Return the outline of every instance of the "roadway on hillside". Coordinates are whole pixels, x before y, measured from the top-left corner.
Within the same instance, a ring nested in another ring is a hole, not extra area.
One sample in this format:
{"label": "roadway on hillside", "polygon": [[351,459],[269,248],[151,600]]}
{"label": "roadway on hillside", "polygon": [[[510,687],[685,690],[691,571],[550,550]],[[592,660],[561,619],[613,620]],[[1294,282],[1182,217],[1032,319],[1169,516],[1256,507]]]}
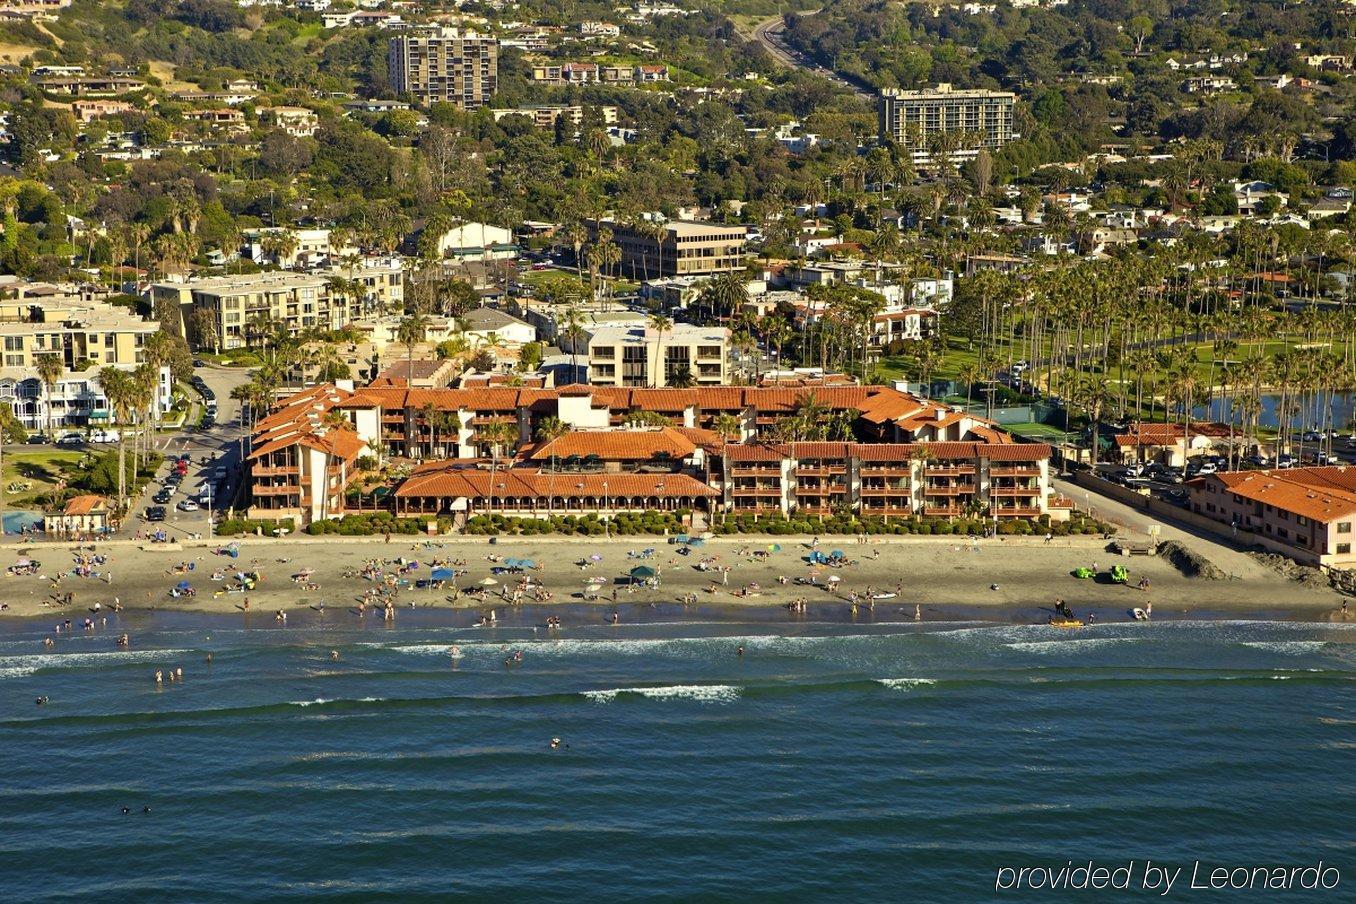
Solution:
{"label": "roadway on hillside", "polygon": [[[868,101],[874,101],[875,93],[871,88],[850,77],[840,74],[820,65],[786,44],[783,34],[785,27],[784,19],[780,15],[768,19],[758,24],[753,31],[753,36],[773,57],[786,66],[815,73],[851,91],[858,96]],[[804,12],[799,15],[807,16],[819,13],[818,9]]]}

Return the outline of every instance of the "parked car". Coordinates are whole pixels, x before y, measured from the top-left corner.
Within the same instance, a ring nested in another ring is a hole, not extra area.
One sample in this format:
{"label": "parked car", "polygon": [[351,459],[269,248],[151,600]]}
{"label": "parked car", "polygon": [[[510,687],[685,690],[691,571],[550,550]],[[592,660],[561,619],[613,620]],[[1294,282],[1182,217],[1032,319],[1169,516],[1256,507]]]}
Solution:
{"label": "parked car", "polygon": [[202,359],[194,358],[192,361],[192,366],[196,368],[201,367],[207,367],[207,362]]}
{"label": "parked car", "polygon": [[120,439],[120,435],[118,431],[101,429],[93,431],[90,435],[89,440],[92,443],[106,444],[117,443]]}
{"label": "parked car", "polygon": [[180,501],[176,507],[181,511],[186,512],[191,512],[199,510],[199,506],[197,502],[192,499],[187,498]]}
{"label": "parked car", "polygon": [[40,433],[36,433],[29,436],[26,441],[29,444],[45,444],[49,442],[49,438],[44,434]]}
{"label": "parked car", "polygon": [[146,510],[145,520],[148,522],[163,522],[166,518],[166,509],[162,506],[154,506]]}
{"label": "parked car", "polygon": [[68,432],[59,437],[56,441],[56,444],[65,446],[76,445],[80,445],[85,441],[83,436],[77,432]]}
{"label": "parked car", "polygon": [[152,498],[154,502],[161,505],[168,504],[172,499],[173,493],[172,489],[168,487],[164,487],[155,494]]}

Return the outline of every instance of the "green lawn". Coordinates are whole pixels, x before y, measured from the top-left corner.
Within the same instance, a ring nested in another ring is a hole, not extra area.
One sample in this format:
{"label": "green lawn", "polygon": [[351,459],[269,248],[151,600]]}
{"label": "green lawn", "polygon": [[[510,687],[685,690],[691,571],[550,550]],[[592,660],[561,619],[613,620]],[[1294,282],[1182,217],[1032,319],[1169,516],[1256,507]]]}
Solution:
{"label": "green lawn", "polygon": [[1030,439],[1048,442],[1063,442],[1066,436],[1064,431],[1056,427],[1041,423],[1025,423],[1006,425],[1005,429],[1015,435]]}
{"label": "green lawn", "polygon": [[[86,454],[78,451],[36,451],[32,452],[7,452],[3,457],[3,468],[0,472],[0,489],[6,504],[51,491],[59,480],[68,475]],[[12,493],[10,488],[11,484],[27,486]]]}

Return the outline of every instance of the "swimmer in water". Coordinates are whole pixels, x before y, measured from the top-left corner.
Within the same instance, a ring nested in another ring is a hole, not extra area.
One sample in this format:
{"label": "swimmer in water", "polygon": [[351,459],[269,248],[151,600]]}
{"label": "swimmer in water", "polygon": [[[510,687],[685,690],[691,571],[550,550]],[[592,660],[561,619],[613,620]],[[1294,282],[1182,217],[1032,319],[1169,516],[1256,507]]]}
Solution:
{"label": "swimmer in water", "polygon": [[557,737],[553,737],[550,742],[550,749],[558,749],[561,745],[561,739]]}
{"label": "swimmer in water", "polygon": [[742,657],[744,654],[745,648],[742,644],[737,647],[737,656]]}
{"label": "swimmer in water", "polygon": [[49,699],[47,696],[40,696],[35,699],[35,704],[39,706],[45,705]]}
{"label": "swimmer in water", "polygon": [[331,660],[335,661],[339,661],[340,655],[337,650],[330,650],[330,656]]}

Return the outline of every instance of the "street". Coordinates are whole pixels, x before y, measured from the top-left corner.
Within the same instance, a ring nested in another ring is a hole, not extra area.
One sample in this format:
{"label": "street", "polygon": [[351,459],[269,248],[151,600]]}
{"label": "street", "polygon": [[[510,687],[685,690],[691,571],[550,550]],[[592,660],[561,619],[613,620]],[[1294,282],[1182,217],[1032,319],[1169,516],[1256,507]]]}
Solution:
{"label": "street", "polygon": [[[231,390],[249,380],[249,371],[208,365],[195,370],[217,397],[217,421],[215,426],[204,432],[184,432],[160,438],[159,448],[166,458],[156,477],[131,504],[128,517],[114,537],[131,537],[139,531],[163,529],[170,537],[208,534],[209,509],[205,506],[194,512],[180,511],[177,506],[184,499],[198,497],[198,489],[205,483],[214,487],[212,513],[233,504],[240,487],[242,446],[244,438],[241,403],[231,398]],[[146,510],[156,505],[151,497],[164,486],[164,480],[173,471],[175,456],[186,452],[192,457],[188,472],[168,503],[164,505],[167,517],[163,523],[151,524],[144,520]],[[224,481],[215,481],[213,471],[224,466],[227,475]]]}

